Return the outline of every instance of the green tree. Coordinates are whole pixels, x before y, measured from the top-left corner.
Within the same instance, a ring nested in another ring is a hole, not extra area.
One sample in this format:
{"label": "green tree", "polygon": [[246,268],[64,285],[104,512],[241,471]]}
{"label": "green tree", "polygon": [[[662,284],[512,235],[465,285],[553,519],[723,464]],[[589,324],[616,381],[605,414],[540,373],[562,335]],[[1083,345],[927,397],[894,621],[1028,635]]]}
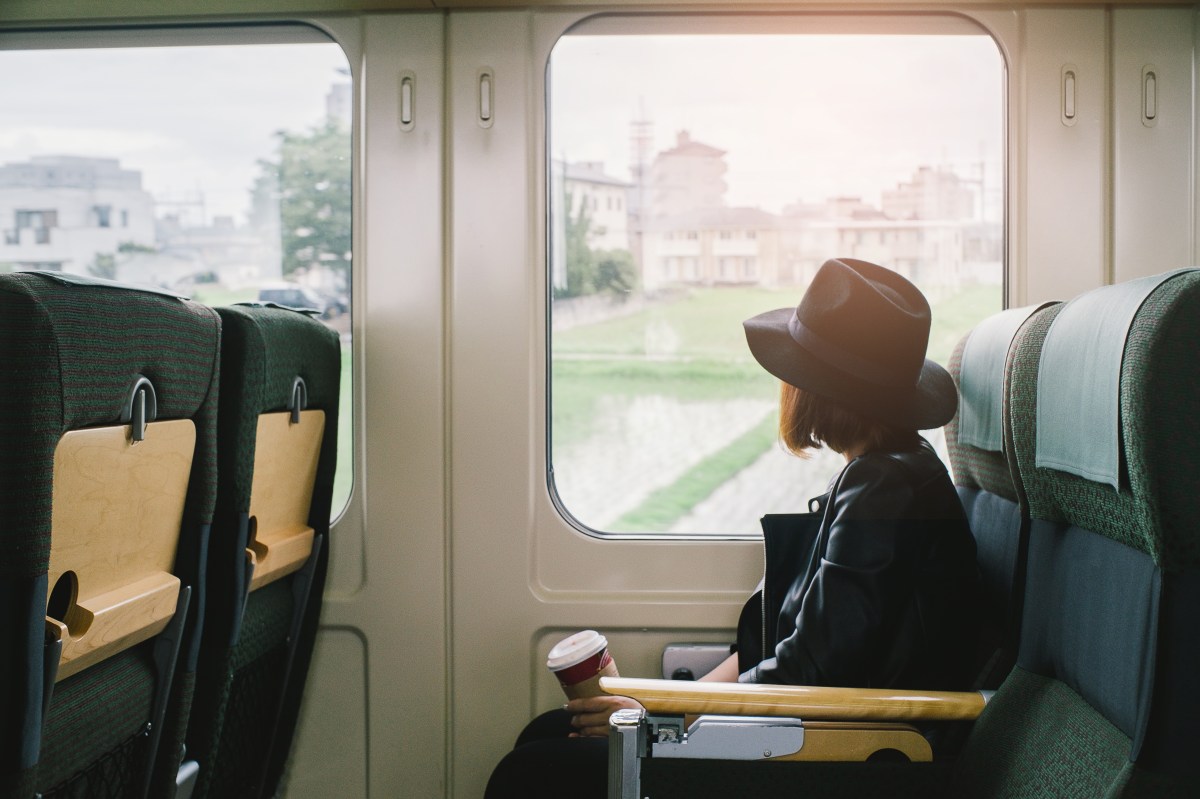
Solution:
{"label": "green tree", "polygon": [[253,210],[252,220],[262,227],[270,226],[273,217],[278,214],[282,254],[282,272],[288,276],[298,269],[321,267],[338,271],[348,286],[351,257],[351,135],[332,119],[303,133],[280,131],[276,133],[279,143],[278,161],[259,160],[260,173],[252,190]]}
{"label": "green tree", "polygon": [[[637,287],[637,272],[632,255],[626,250],[592,250],[587,243],[591,227],[591,220],[586,203],[580,203],[578,212],[566,214],[564,252],[566,263],[567,286],[555,290],[555,298],[567,298],[599,293],[628,293]],[[566,192],[564,205],[568,210],[574,205],[572,192]]]}
{"label": "green tree", "polygon": [[581,296],[594,293],[595,287],[593,279],[595,270],[594,255],[586,242],[591,224],[586,203],[580,203],[579,209],[575,214],[570,211],[574,204],[574,195],[568,190],[565,194],[564,205],[567,210],[565,217],[564,244],[567,283],[565,287],[557,288],[554,296],[565,298]]}
{"label": "green tree", "polygon": [[594,283],[598,291],[625,294],[632,292],[638,285],[638,274],[632,254],[627,250],[599,250],[593,253],[595,264],[595,274]]}

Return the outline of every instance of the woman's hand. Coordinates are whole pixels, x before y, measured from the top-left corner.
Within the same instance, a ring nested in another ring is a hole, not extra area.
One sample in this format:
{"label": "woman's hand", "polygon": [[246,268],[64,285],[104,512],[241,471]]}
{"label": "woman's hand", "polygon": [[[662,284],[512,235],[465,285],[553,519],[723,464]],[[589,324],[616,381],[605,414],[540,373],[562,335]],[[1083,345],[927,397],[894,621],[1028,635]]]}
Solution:
{"label": "woman's hand", "polygon": [[627,697],[601,695],[570,700],[564,707],[572,715],[571,724],[579,731],[571,734],[571,737],[607,737],[609,733],[608,724],[610,716],[617,710],[625,708],[638,709],[643,707],[637,701]]}

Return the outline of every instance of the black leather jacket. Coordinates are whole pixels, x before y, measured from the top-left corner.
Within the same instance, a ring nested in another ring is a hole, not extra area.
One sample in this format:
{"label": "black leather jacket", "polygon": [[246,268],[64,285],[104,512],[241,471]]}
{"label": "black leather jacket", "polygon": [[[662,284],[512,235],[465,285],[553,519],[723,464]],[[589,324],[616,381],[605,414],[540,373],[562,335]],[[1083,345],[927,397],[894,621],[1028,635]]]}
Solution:
{"label": "black leather jacket", "polygon": [[[923,439],[917,449],[901,452],[872,452],[856,458],[843,469],[822,506],[816,543],[794,565],[769,563],[763,588],[766,639],[774,642],[773,657],[765,650],[763,660],[740,675],[740,682],[949,690],[967,687],[972,666],[978,580],[974,544],[962,506],[945,468],[931,447]],[[774,548],[767,530],[768,561]]]}

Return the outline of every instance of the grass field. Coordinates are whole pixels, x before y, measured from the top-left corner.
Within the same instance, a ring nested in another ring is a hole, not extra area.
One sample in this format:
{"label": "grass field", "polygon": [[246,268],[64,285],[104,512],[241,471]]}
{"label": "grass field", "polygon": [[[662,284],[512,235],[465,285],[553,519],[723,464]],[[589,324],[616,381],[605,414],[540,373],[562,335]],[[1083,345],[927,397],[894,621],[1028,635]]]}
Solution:
{"label": "grass field", "polygon": [[257,296],[257,288],[229,289],[217,284],[196,284],[192,290],[192,300],[214,307],[235,304],[241,302],[253,301]]}
{"label": "grass field", "polygon": [[[740,398],[775,399],[778,382],[755,363],[746,346],[741,321],[761,311],[796,304],[799,293],[796,289],[714,288],[696,290],[686,297],[632,314],[555,333],[552,340],[552,456],[557,474],[566,469],[588,469],[589,439],[615,423],[598,410],[602,404],[610,416],[622,400],[655,393],[678,400],[682,405]],[[606,528],[615,531],[664,531],[718,487],[774,444],[775,414],[746,425],[747,431],[725,446],[693,463],[670,484],[650,490],[635,508],[606,523]],[[944,365],[961,336],[985,316],[1001,309],[999,286],[975,286],[934,301],[928,356]],[[630,469],[636,469],[641,453],[632,450],[625,455]],[[646,448],[670,447],[669,441],[646,441]]]}
{"label": "grass field", "polygon": [[[800,294],[794,289],[726,288],[697,290],[676,301],[651,306],[638,313],[554,333],[552,344],[552,451],[555,470],[588,469],[588,440],[616,422],[623,402],[650,394],[676,399],[680,406],[743,398],[773,402],[778,390],[777,381],[757,365],[746,347],[741,321],[761,311],[793,305]],[[719,449],[688,464],[677,478],[646,493],[633,508],[605,524],[612,531],[664,531],[731,477],[750,464],[775,443],[775,415],[748,421],[745,431]],[[977,286],[934,302],[929,357],[945,364],[957,340],[978,321],[1001,307],[999,287]],[[338,463],[333,502],[335,516],[349,498],[353,477],[352,347],[342,345],[341,409],[339,416]],[[255,292],[197,288],[196,299],[214,306],[252,299]],[[644,454],[635,449],[623,454],[632,470]],[[663,442],[645,441],[642,450],[662,446]]]}

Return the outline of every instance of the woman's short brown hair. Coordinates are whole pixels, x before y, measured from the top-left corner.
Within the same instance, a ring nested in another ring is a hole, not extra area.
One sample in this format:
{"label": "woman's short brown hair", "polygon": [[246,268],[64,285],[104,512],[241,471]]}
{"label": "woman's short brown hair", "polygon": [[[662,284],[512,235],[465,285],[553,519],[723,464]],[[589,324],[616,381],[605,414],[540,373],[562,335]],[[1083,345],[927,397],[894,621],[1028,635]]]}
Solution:
{"label": "woman's short brown hair", "polygon": [[906,449],[915,445],[919,437],[916,430],[897,429],[864,417],[832,401],[781,381],[779,433],[784,446],[794,454],[805,458],[808,450],[826,446],[838,453],[843,453],[852,447],[863,444],[868,451],[888,447]]}

